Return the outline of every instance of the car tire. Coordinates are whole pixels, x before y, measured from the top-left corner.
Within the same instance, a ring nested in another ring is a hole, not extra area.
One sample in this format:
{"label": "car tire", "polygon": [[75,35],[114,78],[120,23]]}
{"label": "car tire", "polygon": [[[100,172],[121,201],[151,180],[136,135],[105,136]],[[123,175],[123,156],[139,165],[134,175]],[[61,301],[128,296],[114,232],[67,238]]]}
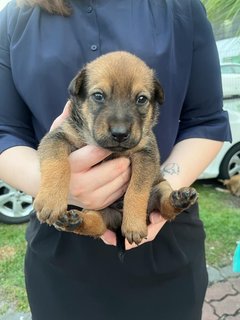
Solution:
{"label": "car tire", "polygon": [[4,182],[4,181],[0,180],[0,222],[8,224],[18,224],[27,222],[31,213],[33,210],[32,201],[32,197],[20,191],[15,189]]}
{"label": "car tire", "polygon": [[232,176],[238,174],[240,174],[240,143],[238,143],[232,147],[227,153],[223,159],[220,166],[219,173],[219,178],[222,179],[228,179]]}

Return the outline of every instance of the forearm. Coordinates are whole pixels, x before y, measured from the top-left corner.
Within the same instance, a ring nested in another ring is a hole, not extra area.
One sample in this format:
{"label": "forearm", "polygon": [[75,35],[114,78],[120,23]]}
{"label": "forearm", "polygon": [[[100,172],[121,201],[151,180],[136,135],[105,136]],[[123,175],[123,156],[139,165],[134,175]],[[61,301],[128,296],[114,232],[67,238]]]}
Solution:
{"label": "forearm", "polygon": [[[120,158],[102,162],[110,154],[106,150],[93,146],[88,145],[72,153],[69,158],[69,162],[71,170],[71,174],[69,188],[69,196],[68,203],[76,205],[83,208],[92,208],[97,209],[107,207],[121,197],[126,190],[130,177],[130,160],[125,158]],[[26,147],[20,146],[11,148],[3,152],[0,156],[0,179],[34,197],[37,195],[40,183],[40,168],[37,150]]]}
{"label": "forearm", "polygon": [[39,162],[37,154],[37,151],[31,148],[23,146],[18,146],[5,150],[0,156],[0,179],[4,180],[5,182],[18,189],[19,189],[32,196],[36,196],[39,186],[40,179]]}
{"label": "forearm", "polygon": [[168,180],[173,188],[173,189],[177,189],[184,186],[190,186],[198,177],[210,163],[215,157],[220,150],[222,146],[222,142],[212,140],[197,138],[190,138],[182,141],[176,144],[167,160],[162,164],[162,172],[166,180]]}
{"label": "forearm", "polygon": [[[204,139],[187,139],[176,144],[172,152],[166,161],[162,165],[162,171],[165,177],[170,183],[174,189],[190,185],[197,179],[201,172],[205,169],[218,153],[222,145],[222,142]],[[39,162],[37,154],[37,151],[28,147],[20,146],[8,149],[0,155],[0,178],[9,184],[33,196],[36,196],[39,186],[40,179]]]}

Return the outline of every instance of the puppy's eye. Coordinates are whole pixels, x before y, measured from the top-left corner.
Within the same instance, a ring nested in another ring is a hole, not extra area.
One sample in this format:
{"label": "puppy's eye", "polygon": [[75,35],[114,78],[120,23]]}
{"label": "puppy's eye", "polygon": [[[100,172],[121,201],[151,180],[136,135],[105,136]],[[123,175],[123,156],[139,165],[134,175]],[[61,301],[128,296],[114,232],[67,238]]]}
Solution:
{"label": "puppy's eye", "polygon": [[98,92],[97,92],[93,94],[92,95],[93,100],[99,103],[103,103],[105,99],[104,95],[102,94],[104,93]]}
{"label": "puppy's eye", "polygon": [[146,105],[148,102],[148,98],[146,96],[142,95],[141,95],[137,97],[136,102],[137,105],[140,106]]}

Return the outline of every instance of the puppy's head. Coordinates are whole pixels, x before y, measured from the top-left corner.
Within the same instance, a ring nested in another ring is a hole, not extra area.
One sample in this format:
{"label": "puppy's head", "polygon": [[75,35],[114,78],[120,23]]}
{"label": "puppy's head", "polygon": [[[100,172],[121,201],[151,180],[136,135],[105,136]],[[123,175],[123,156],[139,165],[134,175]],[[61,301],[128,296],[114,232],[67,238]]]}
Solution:
{"label": "puppy's head", "polygon": [[106,149],[117,152],[121,152],[136,147],[144,137],[147,137],[157,119],[158,111],[157,105],[163,103],[164,96],[162,87],[155,77],[153,72],[142,60],[131,54],[126,52],[114,52],[102,56],[88,64],[72,81],[69,87],[70,96],[73,103],[73,119],[80,119],[79,124],[84,130],[85,139],[87,143],[94,143]]}

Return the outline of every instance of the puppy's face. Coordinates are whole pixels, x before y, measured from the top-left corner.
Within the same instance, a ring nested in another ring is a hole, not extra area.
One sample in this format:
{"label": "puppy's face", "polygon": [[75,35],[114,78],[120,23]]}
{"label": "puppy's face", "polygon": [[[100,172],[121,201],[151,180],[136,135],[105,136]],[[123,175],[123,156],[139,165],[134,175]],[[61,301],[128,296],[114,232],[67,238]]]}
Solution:
{"label": "puppy's face", "polygon": [[126,52],[116,52],[104,55],[90,63],[74,78],[69,87],[71,98],[73,102],[73,115],[75,119],[81,119],[81,125],[84,129],[85,138],[87,143],[93,143],[98,145],[113,152],[120,152],[134,148],[146,137],[156,121],[157,115],[157,103],[163,103],[163,91],[158,81],[155,79],[153,71],[140,59]]}

